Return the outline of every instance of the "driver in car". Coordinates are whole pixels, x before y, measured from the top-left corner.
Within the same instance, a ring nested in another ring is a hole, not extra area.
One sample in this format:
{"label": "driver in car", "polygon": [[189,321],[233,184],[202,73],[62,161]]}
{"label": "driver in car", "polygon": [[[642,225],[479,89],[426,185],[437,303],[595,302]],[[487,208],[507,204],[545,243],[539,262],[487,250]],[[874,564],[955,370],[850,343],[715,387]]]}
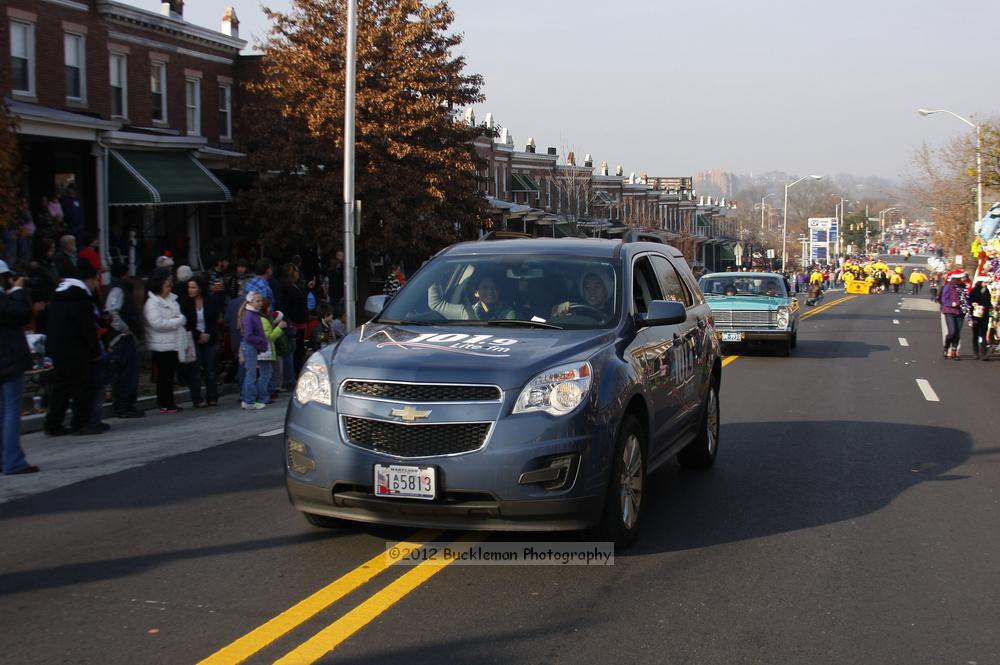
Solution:
{"label": "driver in car", "polygon": [[601,312],[602,318],[606,313],[606,304],[608,300],[608,292],[603,280],[596,273],[590,272],[585,274],[581,283],[582,303],[575,303],[568,301],[560,303],[553,307],[551,317],[570,315],[573,309],[577,308],[582,309],[585,314],[589,309],[592,315]]}

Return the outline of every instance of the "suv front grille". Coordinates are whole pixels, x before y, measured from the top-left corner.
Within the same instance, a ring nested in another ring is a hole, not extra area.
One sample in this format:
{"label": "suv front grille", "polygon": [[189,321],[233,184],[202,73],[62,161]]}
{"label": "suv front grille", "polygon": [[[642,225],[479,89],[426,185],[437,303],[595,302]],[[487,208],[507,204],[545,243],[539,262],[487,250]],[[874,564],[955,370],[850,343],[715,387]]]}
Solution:
{"label": "suv front grille", "polygon": [[491,427],[491,423],[458,423],[406,425],[397,423],[347,416],[343,416],[343,423],[347,439],[351,444],[377,452],[400,457],[425,457],[457,454],[476,450],[483,445]]}
{"label": "suv front grille", "polygon": [[350,380],[344,383],[342,393],[357,396],[409,402],[499,402],[501,397],[499,389],[495,386],[435,384],[414,384]]}

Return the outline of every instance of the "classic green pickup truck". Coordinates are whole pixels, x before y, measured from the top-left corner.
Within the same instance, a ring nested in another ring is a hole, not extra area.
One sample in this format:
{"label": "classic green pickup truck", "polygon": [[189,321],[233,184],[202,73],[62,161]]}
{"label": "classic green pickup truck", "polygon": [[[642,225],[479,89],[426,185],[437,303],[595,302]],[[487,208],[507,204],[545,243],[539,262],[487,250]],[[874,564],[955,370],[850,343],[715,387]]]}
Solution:
{"label": "classic green pickup truck", "polygon": [[706,273],[700,280],[699,285],[712,311],[717,335],[724,348],[755,343],[767,343],[776,344],[780,353],[786,357],[796,345],[800,308],[797,298],[790,294],[784,277],[776,273],[748,272]]}

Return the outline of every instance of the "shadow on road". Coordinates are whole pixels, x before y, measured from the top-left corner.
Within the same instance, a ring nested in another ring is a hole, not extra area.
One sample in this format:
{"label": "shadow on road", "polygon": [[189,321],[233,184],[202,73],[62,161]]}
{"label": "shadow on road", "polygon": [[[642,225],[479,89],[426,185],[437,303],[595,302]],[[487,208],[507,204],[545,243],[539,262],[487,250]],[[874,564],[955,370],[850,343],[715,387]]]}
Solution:
{"label": "shadow on road", "polygon": [[854,341],[830,340],[808,340],[800,339],[792,357],[829,359],[846,358],[868,358],[872,353],[877,352],[890,351],[890,346]]}
{"label": "shadow on road", "polygon": [[964,480],[964,476],[948,474],[972,455],[972,442],[967,433],[954,429],[895,423],[835,421],[827,422],[788,422],[736,423],[723,426],[716,469],[706,472],[687,472],[672,464],[653,475],[641,539],[621,556],[663,551],[680,551],[791,532],[863,517],[882,509],[911,487],[927,482]]}

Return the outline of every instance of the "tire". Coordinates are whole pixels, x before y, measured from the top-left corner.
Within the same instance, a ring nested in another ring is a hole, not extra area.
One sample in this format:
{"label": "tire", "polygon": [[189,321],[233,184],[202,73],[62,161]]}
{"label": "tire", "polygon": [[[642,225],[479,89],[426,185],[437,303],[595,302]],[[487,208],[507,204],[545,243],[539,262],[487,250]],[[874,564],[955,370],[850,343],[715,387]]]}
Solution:
{"label": "tire", "polygon": [[710,469],[714,464],[718,452],[719,432],[719,402],[717,385],[713,382],[710,386],[707,396],[697,437],[683,449],[679,453],[677,459],[681,466],[686,469],[703,470]]}
{"label": "tire", "polygon": [[777,354],[781,357],[789,357],[791,354],[792,343],[791,338],[778,342],[776,346]]}
{"label": "tire", "polygon": [[318,528],[333,529],[343,529],[355,526],[352,522],[338,518],[305,512],[301,513],[308,523],[313,526]]}
{"label": "tire", "polygon": [[622,423],[616,442],[612,466],[601,517],[597,525],[584,532],[584,537],[589,540],[614,543],[616,547],[625,547],[633,542],[638,534],[644,504],[646,481],[646,433],[633,416],[627,416]]}
{"label": "tire", "polygon": [[794,350],[797,346],[797,330],[792,334],[790,342],[790,348]]}

